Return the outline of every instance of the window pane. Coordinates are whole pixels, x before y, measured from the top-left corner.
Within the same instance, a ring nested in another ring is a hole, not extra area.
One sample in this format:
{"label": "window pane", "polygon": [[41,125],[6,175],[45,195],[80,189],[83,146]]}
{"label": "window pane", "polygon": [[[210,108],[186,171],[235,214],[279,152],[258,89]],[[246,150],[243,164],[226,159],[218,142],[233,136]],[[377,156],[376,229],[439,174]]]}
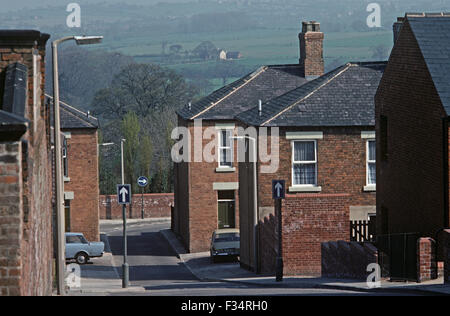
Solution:
{"label": "window pane", "polygon": [[295,142],[294,145],[294,160],[297,161],[315,161],[315,143],[313,142]]}
{"label": "window pane", "polygon": [[220,152],[220,165],[223,166],[232,166],[232,150],[230,149],[222,149]]}
{"label": "window pane", "polygon": [[235,198],[235,191],[231,190],[227,190],[223,191],[218,191],[218,199],[221,200],[234,200]]}
{"label": "window pane", "polygon": [[376,184],[376,164],[374,163],[369,163],[368,166],[369,170],[368,171],[368,184]]}
{"label": "window pane", "polygon": [[369,149],[368,159],[371,161],[375,161],[376,159],[376,142],[374,141],[369,141],[368,144],[368,151]]}
{"label": "window pane", "polygon": [[294,185],[316,185],[316,165],[314,164],[295,164],[294,167]]}
{"label": "window pane", "polygon": [[231,147],[231,131],[225,130],[224,129],[221,133],[221,147]]}

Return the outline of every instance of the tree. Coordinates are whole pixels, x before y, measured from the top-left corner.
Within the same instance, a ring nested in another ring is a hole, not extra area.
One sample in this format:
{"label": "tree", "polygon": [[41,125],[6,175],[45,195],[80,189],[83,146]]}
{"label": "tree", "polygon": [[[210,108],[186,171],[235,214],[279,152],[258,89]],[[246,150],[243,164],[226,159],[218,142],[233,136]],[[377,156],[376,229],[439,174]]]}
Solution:
{"label": "tree", "polygon": [[208,60],[217,58],[218,51],[217,47],[211,42],[209,41],[205,41],[201,43],[191,52],[195,55],[204,60]]}
{"label": "tree", "polygon": [[[141,137],[140,146],[140,152],[139,150],[140,158],[139,160],[140,164],[140,175],[148,177],[150,180],[151,176],[151,166],[153,155],[153,148],[151,140],[151,136],[145,134]],[[147,190],[150,188],[148,187],[145,189]]]}
{"label": "tree", "polygon": [[[60,93],[62,100],[87,111],[89,108],[97,91],[107,87],[121,68],[129,64],[134,63],[132,57],[123,55],[116,52],[113,53],[102,50],[89,50],[79,47],[72,47],[62,49],[59,54]],[[52,67],[46,67],[46,91],[52,91]],[[46,54],[46,61],[47,65],[51,64],[51,54]]]}
{"label": "tree", "polygon": [[135,193],[137,192],[135,184],[137,179],[137,164],[139,152],[139,135],[141,128],[137,115],[133,112],[128,112],[125,116],[122,121],[121,127],[123,136],[125,140],[124,147],[124,156],[125,182],[131,183]]}
{"label": "tree", "polygon": [[171,45],[169,48],[169,51],[173,54],[178,54],[182,51],[183,47],[182,45],[176,44],[175,45]]}
{"label": "tree", "polygon": [[[144,175],[150,178],[152,185],[145,191],[160,192],[169,192],[173,186],[172,181],[173,168],[170,153],[172,141],[169,137],[173,128],[176,124],[176,110],[191,100],[195,98],[196,90],[179,75],[172,71],[155,65],[148,65],[132,64],[124,68],[114,79],[108,87],[97,92],[93,105],[95,114],[102,120],[101,129],[104,141],[117,143],[121,136],[125,139],[125,162],[127,182],[135,184],[138,176]],[[115,162],[120,161],[119,151],[103,150],[112,156],[103,158],[101,165],[101,173],[105,179],[102,183],[107,191],[106,183],[110,184],[108,179],[117,180],[117,172],[121,167]],[[152,142],[152,138],[159,141]],[[153,185],[156,181],[159,185]]]}
{"label": "tree", "polygon": [[179,75],[173,71],[153,64],[130,64],[124,68],[113,80],[110,86],[97,92],[93,103],[94,113],[105,119],[117,119],[123,117],[127,112],[132,111],[136,113],[139,117],[148,117],[154,110],[164,110],[168,108],[176,108],[187,103],[196,94],[196,90],[190,85]]}

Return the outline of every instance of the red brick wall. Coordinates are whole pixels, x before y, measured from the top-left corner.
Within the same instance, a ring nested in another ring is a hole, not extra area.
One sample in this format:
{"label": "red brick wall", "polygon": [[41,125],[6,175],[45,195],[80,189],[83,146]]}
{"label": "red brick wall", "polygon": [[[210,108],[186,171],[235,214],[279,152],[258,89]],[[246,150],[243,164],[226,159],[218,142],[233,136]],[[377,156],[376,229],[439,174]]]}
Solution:
{"label": "red brick wall", "polygon": [[[361,139],[361,131],[371,131],[374,127],[358,128],[350,128],[334,128],[306,129],[310,131],[318,130],[323,132],[323,140],[317,140],[317,157],[318,161],[317,168],[318,172],[317,176],[318,186],[322,187],[321,194],[330,194],[343,193],[350,194],[350,206],[368,206],[376,204],[376,192],[364,192],[363,188],[366,184],[366,139]],[[285,179],[287,189],[292,185],[292,150],[291,141],[286,139],[286,132],[291,131],[300,131],[303,129],[280,129],[279,168],[276,173],[258,173],[259,207],[266,207],[273,206],[271,182],[272,184],[272,179]]]}
{"label": "red brick wall", "polygon": [[421,282],[429,280],[436,279],[438,274],[436,256],[436,245],[435,241],[431,238],[419,238],[417,242],[417,267],[418,277],[417,275],[418,282]]}
{"label": "red brick wall", "polygon": [[[380,84],[376,97],[377,171],[378,188],[377,193],[377,229],[379,234],[416,232],[426,236],[432,236],[443,227],[448,227],[448,222],[444,223],[446,209],[445,196],[449,194],[445,190],[448,179],[444,165],[448,164],[444,158],[447,131],[444,132],[443,121],[446,115],[436,91],[431,77],[410,27],[406,21],[392,52],[389,63]],[[380,125],[381,115],[387,117],[387,160],[381,160],[381,132]]]}
{"label": "red brick wall", "polygon": [[[188,231],[184,230],[184,234],[181,236],[189,252],[197,252],[208,251],[210,247],[210,241],[213,231],[218,228],[218,193],[213,188],[213,183],[218,182],[238,182],[237,155],[234,155],[236,172],[226,173],[215,172],[218,166],[218,162],[194,162],[194,149],[193,140],[195,131],[193,122],[185,123],[191,134],[191,156],[192,162],[185,165],[188,179],[182,179],[183,183],[188,186],[188,206],[184,205],[175,206],[176,211],[180,217],[180,226],[184,227],[188,226]],[[239,227],[239,201],[238,190],[235,191],[235,217],[236,227]],[[215,122],[203,121],[202,133],[206,128],[215,126]],[[202,144],[204,149],[213,139],[203,139]],[[184,194],[180,191],[185,189],[181,187],[176,187],[175,196]],[[179,200],[181,205],[187,202]],[[183,163],[178,165],[182,167]]]}
{"label": "red brick wall", "polygon": [[322,263],[322,277],[366,280],[369,274],[367,271],[369,264],[378,263],[378,250],[373,245],[368,243],[360,244],[356,242],[334,241],[332,242],[322,243],[321,247]]}
{"label": "red brick wall", "polygon": [[303,33],[299,33],[300,47],[300,64],[304,66],[304,76],[320,76],[324,74],[323,44],[324,37],[324,33],[320,32],[306,32],[304,24],[303,27]]}
{"label": "red brick wall", "polygon": [[67,140],[68,148],[67,152],[68,156],[68,176],[71,180],[64,183],[64,192],[74,192],[74,199],[70,201],[70,232],[82,232],[89,241],[96,241],[100,240],[99,231],[99,187],[98,183],[99,179],[97,148],[98,138],[96,129],[80,129],[78,130],[65,130],[62,132],[70,132],[71,136]]}
{"label": "red brick wall", "polygon": [[[284,270],[284,275],[310,275],[317,276],[321,275],[321,243],[331,241],[340,240],[349,241],[349,194],[301,194],[287,196],[282,205],[282,239]],[[260,250],[261,262],[261,272],[275,273],[275,256],[277,249],[276,219],[272,217],[260,222],[261,242]]]}
{"label": "red brick wall", "polygon": [[[16,196],[9,199],[9,204],[6,208],[2,208],[3,215],[7,215],[2,220],[10,225],[7,229],[0,232],[0,236],[7,234],[15,235],[15,244],[7,245],[7,252],[0,246],[0,285],[1,293],[7,295],[50,295],[52,291],[52,260],[53,256],[52,237],[52,192],[51,159],[49,141],[49,111],[44,105],[45,65],[45,39],[36,39],[41,46],[35,47],[41,57],[40,68],[41,75],[40,90],[40,97],[37,101],[37,117],[34,117],[33,96],[34,89],[38,88],[33,85],[33,64],[32,49],[33,41],[26,40],[23,44],[19,37],[14,44],[8,44],[8,40],[0,40],[0,74],[7,65],[18,61],[28,67],[28,96],[25,117],[30,120],[29,130],[22,138],[21,153],[16,155],[17,159],[21,159],[21,165],[16,162],[17,168],[21,168],[22,194],[21,202]],[[3,269],[5,265],[18,267],[11,269]],[[19,153],[19,149],[15,147],[12,151]],[[5,272],[8,276],[4,282]],[[15,186],[21,185],[19,181]],[[14,191],[18,192],[17,186]]]}
{"label": "red brick wall", "polygon": [[[174,196],[171,192],[167,194],[144,194],[144,218],[158,218],[171,217],[171,208],[174,204]],[[101,195],[99,200],[100,216],[101,219],[122,219],[122,206],[117,203],[117,195]],[[132,198],[132,203],[131,214],[130,211],[130,207],[127,207],[127,214],[128,218],[137,219],[141,219],[142,205],[142,194],[134,194]]]}
{"label": "red brick wall", "polygon": [[[317,156],[318,162],[317,167],[318,173],[317,177],[318,185],[323,189],[319,194],[299,193],[299,197],[308,196],[313,199],[332,194],[347,194],[347,207],[354,206],[376,206],[376,193],[363,191],[366,184],[366,148],[367,140],[361,137],[361,131],[373,131],[374,127],[340,127],[332,128],[324,127],[322,128],[309,128],[305,131],[322,131],[323,139],[317,140]],[[285,179],[287,189],[292,185],[292,148],[291,141],[286,138],[286,132],[302,131],[302,128],[280,128],[279,147],[279,155],[274,155],[274,159],[279,159],[279,169],[273,173],[261,173],[263,163],[259,164],[258,183],[258,203],[260,215],[269,217],[274,215],[271,183],[273,179]],[[243,227],[241,225],[241,261],[248,265],[252,261],[253,251],[246,251],[248,245],[252,248],[252,235],[242,231]],[[262,257],[260,261],[275,263],[275,258],[268,255],[274,252],[270,248],[270,243],[262,242],[260,247]],[[243,183],[249,182],[247,178],[252,176],[250,168],[248,173],[240,171],[241,189],[245,189]],[[264,226],[259,240],[267,238],[264,234],[267,230]],[[246,216],[247,210],[241,208],[242,216]],[[348,216],[346,220],[350,221],[350,210],[346,209]],[[320,200],[315,206],[321,207]],[[296,192],[291,194],[293,197],[297,196]],[[252,228],[249,226],[244,227],[248,230]],[[261,222],[269,219],[261,218]],[[344,238],[349,238],[349,231],[348,235]],[[243,194],[248,195],[248,191]],[[310,218],[314,221],[318,219]]]}
{"label": "red brick wall", "polygon": [[20,295],[22,283],[20,277],[22,270],[22,264],[20,256],[22,235],[20,227],[23,217],[23,212],[21,150],[20,142],[7,144],[0,144],[0,244],[0,296],[16,295]]}

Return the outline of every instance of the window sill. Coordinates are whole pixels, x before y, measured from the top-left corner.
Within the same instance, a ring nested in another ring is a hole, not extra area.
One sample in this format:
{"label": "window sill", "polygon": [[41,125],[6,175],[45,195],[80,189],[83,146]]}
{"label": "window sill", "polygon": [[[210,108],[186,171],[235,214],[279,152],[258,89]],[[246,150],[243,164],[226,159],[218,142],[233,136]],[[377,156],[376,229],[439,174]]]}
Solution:
{"label": "window sill", "polygon": [[218,169],[217,167],[215,171],[218,173],[231,173],[236,171],[236,168],[234,167],[219,167]]}
{"label": "window sill", "polygon": [[289,192],[298,192],[315,193],[323,191],[321,186],[292,186],[290,187],[289,188]]}
{"label": "window sill", "polygon": [[65,177],[64,175],[63,180],[65,182],[70,182],[70,178],[69,177]]}
{"label": "window sill", "polygon": [[376,192],[376,185],[366,185],[368,186],[364,186],[363,189],[364,192]]}

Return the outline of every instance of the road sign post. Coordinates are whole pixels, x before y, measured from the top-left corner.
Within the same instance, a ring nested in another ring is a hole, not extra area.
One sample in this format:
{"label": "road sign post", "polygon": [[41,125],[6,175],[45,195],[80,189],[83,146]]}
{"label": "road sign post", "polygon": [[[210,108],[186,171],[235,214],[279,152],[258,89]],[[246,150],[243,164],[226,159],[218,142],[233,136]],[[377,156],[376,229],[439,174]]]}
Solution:
{"label": "road sign post", "polygon": [[147,177],[142,176],[140,177],[139,177],[137,182],[139,187],[141,187],[141,198],[142,202],[141,217],[143,219],[145,218],[144,205],[144,189],[148,184],[149,182]]}
{"label": "road sign post", "polygon": [[282,201],[285,197],[285,180],[272,180],[272,195],[274,200],[275,206],[276,215],[278,224],[278,251],[276,261],[276,281],[279,282],[283,281],[283,266],[282,243]]}
{"label": "road sign post", "polygon": [[123,227],[123,252],[124,250],[123,258],[123,262],[122,269],[123,267],[122,288],[128,288],[129,284],[129,266],[127,260],[127,226],[126,209],[126,205],[131,204],[131,197],[132,193],[130,184],[118,184],[117,187],[117,191],[118,205],[122,205]]}

